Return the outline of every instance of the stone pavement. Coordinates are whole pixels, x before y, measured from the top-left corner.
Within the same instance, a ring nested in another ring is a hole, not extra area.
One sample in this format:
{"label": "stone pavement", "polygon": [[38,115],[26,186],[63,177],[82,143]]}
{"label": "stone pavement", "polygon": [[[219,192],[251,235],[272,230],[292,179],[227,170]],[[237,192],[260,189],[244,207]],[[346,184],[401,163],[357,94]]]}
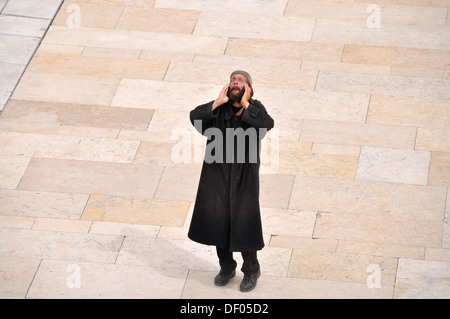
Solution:
{"label": "stone pavement", "polygon": [[[245,0],[72,0],[0,0],[0,110],[0,121],[0,298],[450,298],[450,43],[450,0]],[[242,274],[238,274],[225,288],[214,287],[213,279],[218,269],[214,248],[197,244],[186,238],[201,168],[196,156],[204,141],[192,128],[187,116],[193,107],[216,98],[232,70],[247,69],[253,77],[256,98],[263,102],[275,121],[276,129],[266,138],[261,175],[261,204],[266,246],[259,254],[263,273],[254,292],[243,294],[238,289]]]}

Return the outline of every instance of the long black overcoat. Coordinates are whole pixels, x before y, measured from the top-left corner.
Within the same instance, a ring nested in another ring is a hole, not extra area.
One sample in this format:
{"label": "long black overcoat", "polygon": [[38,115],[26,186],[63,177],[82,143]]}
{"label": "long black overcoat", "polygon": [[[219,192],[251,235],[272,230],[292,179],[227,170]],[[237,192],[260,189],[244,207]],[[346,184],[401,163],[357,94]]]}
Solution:
{"label": "long black overcoat", "polygon": [[[191,240],[204,244],[217,246],[232,251],[250,251],[259,250],[264,247],[259,200],[260,141],[268,130],[274,126],[274,122],[261,102],[251,99],[248,108],[239,115],[235,115],[235,108],[229,103],[224,104],[212,111],[213,101],[196,107],[190,114],[190,120],[199,132],[208,138],[193,214],[188,235]],[[243,145],[242,137],[246,138]]]}

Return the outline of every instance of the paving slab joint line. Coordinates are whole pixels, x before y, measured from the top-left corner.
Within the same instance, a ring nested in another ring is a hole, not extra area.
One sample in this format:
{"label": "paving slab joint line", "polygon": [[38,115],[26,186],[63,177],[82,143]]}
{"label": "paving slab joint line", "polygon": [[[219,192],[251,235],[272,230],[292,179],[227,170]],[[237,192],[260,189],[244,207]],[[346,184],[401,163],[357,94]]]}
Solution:
{"label": "paving slab joint line", "polygon": [[184,291],[186,287],[187,281],[189,278],[189,274],[190,276],[191,269],[188,269],[186,273],[185,282],[184,280],[183,288],[181,290],[180,294],[179,299],[182,299],[183,297]]}
{"label": "paving slab joint line", "polygon": [[392,298],[393,300],[395,297],[395,292],[397,281],[398,274],[399,268],[399,263],[400,257],[397,257],[396,269],[393,283]]}
{"label": "paving slab joint line", "polygon": [[24,295],[24,299],[26,299],[30,289],[31,289],[32,286],[36,276],[40,268],[41,264],[43,260],[41,257],[41,261],[40,259],[38,266],[37,265],[36,269],[35,273],[34,273],[29,285]]}

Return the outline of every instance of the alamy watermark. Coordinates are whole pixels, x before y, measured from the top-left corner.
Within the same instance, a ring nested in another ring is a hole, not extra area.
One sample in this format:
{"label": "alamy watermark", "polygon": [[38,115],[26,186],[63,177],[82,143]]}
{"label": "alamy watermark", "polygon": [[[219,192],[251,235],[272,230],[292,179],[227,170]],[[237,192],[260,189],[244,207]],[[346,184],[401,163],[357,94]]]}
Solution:
{"label": "alamy watermark", "polygon": [[381,28],[381,9],[379,5],[375,4],[369,4],[367,7],[366,11],[372,14],[367,18],[366,23],[368,28],[372,29],[376,28],[377,29]]}
{"label": "alamy watermark", "polygon": [[80,5],[76,4],[69,4],[66,9],[66,13],[70,13],[67,18],[66,20],[66,24],[68,28],[80,28],[81,26],[81,9]]}
{"label": "alamy watermark", "polygon": [[366,283],[368,288],[381,288],[381,269],[379,265],[375,264],[371,264],[367,267],[366,272],[371,274],[367,277]]}
{"label": "alamy watermark", "polygon": [[[226,128],[224,132],[217,128],[213,127],[203,130],[202,121],[197,120],[193,122],[196,131],[190,130],[186,128],[177,128],[172,131],[171,139],[176,141],[176,144],[172,147],[171,154],[172,161],[177,164],[200,163],[204,162],[209,163],[257,163],[259,158],[261,164],[267,169],[267,173],[276,173],[279,166],[279,130],[276,128],[269,130],[265,128],[258,128],[250,127],[245,130],[242,128]],[[208,142],[205,148],[203,146],[203,137],[197,132],[201,132],[208,138]]]}
{"label": "alamy watermark", "polygon": [[79,265],[75,264],[71,264],[67,266],[66,271],[66,272],[71,274],[66,278],[66,286],[71,289],[75,289],[81,288],[81,269]]}

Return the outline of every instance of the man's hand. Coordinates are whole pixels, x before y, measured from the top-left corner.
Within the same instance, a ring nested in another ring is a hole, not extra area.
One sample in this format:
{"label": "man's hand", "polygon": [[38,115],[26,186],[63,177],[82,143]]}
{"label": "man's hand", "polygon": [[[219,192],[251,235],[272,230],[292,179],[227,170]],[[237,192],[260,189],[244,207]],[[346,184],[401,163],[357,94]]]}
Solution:
{"label": "man's hand", "polygon": [[251,91],[252,89],[246,82],[245,85],[245,89],[244,94],[241,100],[241,105],[246,109],[247,109],[251,95]]}
{"label": "man's hand", "polygon": [[228,102],[229,98],[227,95],[227,94],[230,84],[228,84],[224,86],[220,93],[218,98],[214,101],[212,108],[212,110],[216,109],[219,106]]}

